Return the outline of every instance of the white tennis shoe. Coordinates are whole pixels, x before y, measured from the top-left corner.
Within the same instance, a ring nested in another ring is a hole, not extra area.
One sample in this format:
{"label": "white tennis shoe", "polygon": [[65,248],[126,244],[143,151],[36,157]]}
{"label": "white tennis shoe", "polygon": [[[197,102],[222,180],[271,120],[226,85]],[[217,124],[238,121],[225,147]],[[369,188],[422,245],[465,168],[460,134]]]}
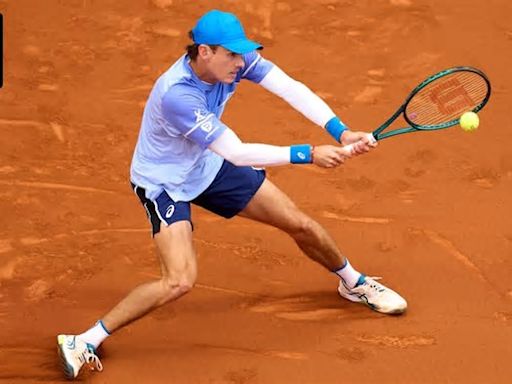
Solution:
{"label": "white tennis shoe", "polygon": [[77,377],[84,364],[94,370],[102,371],[103,368],[99,358],[93,346],[85,342],[74,335],[61,335],[63,334],[57,336],[58,346],[58,350],[64,372],[67,379],[73,379]]}
{"label": "white tennis shoe", "polygon": [[401,314],[407,309],[407,301],[399,295],[399,294],[376,281],[381,277],[369,277],[365,276],[362,283],[353,288],[348,288],[344,283],[343,279],[340,279],[338,290],[339,294],[346,299],[355,302],[363,303],[375,311],[387,314]]}

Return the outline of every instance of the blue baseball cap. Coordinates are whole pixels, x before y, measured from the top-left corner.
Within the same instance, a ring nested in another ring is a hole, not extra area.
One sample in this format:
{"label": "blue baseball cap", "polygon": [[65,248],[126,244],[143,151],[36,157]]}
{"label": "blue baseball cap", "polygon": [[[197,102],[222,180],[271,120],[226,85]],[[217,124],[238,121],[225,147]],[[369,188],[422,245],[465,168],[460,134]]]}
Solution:
{"label": "blue baseball cap", "polygon": [[202,16],[197,22],[195,26],[192,30],[194,44],[219,45],[232,52],[239,54],[243,54],[248,53],[254,50],[264,48],[261,44],[255,42],[247,39],[242,24],[234,14],[215,10],[211,10]]}

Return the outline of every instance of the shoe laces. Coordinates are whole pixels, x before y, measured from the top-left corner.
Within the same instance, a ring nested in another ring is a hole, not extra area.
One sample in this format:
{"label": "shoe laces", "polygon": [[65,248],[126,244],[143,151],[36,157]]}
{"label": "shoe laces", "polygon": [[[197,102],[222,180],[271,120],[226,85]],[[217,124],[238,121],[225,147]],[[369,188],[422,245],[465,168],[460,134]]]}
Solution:
{"label": "shoe laces", "polygon": [[83,358],[84,356],[85,361],[90,368],[94,370],[100,371],[104,370],[101,362],[99,358],[94,352],[91,348],[88,347],[83,353]]}
{"label": "shoe laces", "polygon": [[382,279],[382,277],[371,277],[367,276],[365,279],[364,283],[352,289],[355,291],[359,291],[368,292],[369,290],[373,293],[379,294],[385,291],[386,289],[383,285],[376,281]]}

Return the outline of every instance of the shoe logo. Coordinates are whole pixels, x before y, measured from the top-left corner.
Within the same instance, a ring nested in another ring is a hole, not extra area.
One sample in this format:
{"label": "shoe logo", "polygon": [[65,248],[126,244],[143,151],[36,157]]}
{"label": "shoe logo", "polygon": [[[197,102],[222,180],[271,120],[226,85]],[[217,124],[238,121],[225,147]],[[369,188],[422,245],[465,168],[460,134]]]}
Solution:
{"label": "shoe logo", "polygon": [[175,210],[175,206],[174,205],[170,205],[167,209],[166,214],[165,212],[165,217],[168,218],[170,218],[173,214]]}
{"label": "shoe logo", "polygon": [[73,338],[68,338],[67,342],[66,340],[67,347],[71,348],[69,349],[74,349],[75,347],[75,336],[71,337]]}

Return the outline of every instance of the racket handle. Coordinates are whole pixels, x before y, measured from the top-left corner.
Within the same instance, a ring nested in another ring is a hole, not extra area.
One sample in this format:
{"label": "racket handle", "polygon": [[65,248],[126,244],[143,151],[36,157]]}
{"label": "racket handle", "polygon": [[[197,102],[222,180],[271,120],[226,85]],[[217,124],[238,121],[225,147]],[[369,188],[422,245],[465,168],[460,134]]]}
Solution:
{"label": "racket handle", "polygon": [[[347,154],[349,156],[353,155],[353,154],[355,143],[353,143],[342,147],[342,148]],[[372,133],[368,133],[367,135],[368,141],[372,144],[376,143],[377,141]]]}
{"label": "racket handle", "polygon": [[377,140],[373,134],[374,133],[367,133],[367,135],[368,139],[371,144],[375,144],[377,141]]}

